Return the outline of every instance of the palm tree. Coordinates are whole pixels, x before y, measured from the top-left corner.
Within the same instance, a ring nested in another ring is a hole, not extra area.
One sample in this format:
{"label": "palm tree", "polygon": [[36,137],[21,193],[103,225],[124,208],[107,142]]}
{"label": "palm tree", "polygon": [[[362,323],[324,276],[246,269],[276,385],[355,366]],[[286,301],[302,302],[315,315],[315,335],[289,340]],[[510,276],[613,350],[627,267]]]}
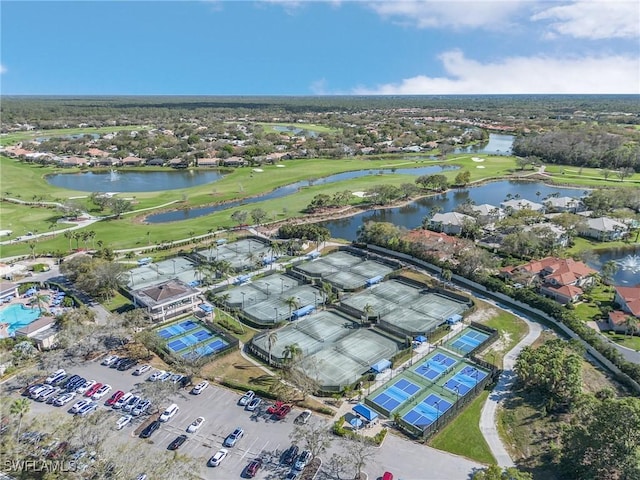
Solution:
{"label": "palm tree", "polygon": [[366,321],[368,322],[370,315],[373,314],[374,310],[372,306],[368,302],[363,308],[363,315],[362,320],[363,318],[363,324],[365,320]]}
{"label": "palm tree", "polygon": [[289,320],[291,320],[293,308],[297,309],[299,306],[299,302],[297,298],[292,296],[286,299],[285,302],[289,308]]}
{"label": "palm tree", "polygon": [[292,344],[288,345],[283,349],[283,358],[287,361],[293,362],[303,354],[302,350],[296,342]]}
{"label": "palm tree", "polygon": [[28,399],[24,398],[20,398],[15,400],[10,407],[10,414],[18,416],[19,420],[18,428],[16,433],[16,437],[19,437],[20,433],[22,420],[25,414],[29,413],[30,407],[30,403]]}
{"label": "palm tree", "polygon": [[96,232],[92,230],[88,232],[87,233],[88,238],[92,241],[92,249],[95,250],[95,242]]}
{"label": "palm tree", "polygon": [[67,230],[67,231],[64,232],[64,237],[68,239],[69,241],[69,250],[73,249],[72,248],[72,244],[71,243],[73,236],[73,232]]}
{"label": "palm tree", "polygon": [[268,333],[267,338],[268,353],[269,357],[268,362],[270,366],[271,364],[271,354],[273,346],[277,343],[278,337],[277,333],[275,330]]}
{"label": "palm tree", "polygon": [[629,315],[630,316],[627,316],[625,320],[626,334],[632,335],[637,331],[639,322],[637,318],[633,316]]}
{"label": "palm tree", "polygon": [[324,298],[324,299],[323,303],[328,303],[331,296],[333,292],[331,284],[327,282],[322,282],[321,286]]}

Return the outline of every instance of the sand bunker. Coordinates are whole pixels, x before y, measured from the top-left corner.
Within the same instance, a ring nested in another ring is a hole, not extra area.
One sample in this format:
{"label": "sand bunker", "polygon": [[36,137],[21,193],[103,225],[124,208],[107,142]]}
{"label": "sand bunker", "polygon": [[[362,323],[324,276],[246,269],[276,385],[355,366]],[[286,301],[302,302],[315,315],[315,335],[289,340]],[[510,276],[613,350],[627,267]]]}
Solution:
{"label": "sand bunker", "polygon": [[255,172],[259,172],[258,173],[265,171],[264,170],[259,168],[255,168],[251,171]]}
{"label": "sand bunker", "polygon": [[282,164],[277,164],[276,167],[280,168],[284,168],[286,166]]}
{"label": "sand bunker", "polygon": [[352,195],[356,196],[360,198],[364,198],[366,196],[366,192],[362,191],[354,191],[356,192],[352,192]]}
{"label": "sand bunker", "polygon": [[484,166],[480,165],[475,168],[481,169],[483,169],[486,167]]}
{"label": "sand bunker", "polygon": [[475,162],[484,162],[484,159],[477,157],[472,157],[472,161]]}

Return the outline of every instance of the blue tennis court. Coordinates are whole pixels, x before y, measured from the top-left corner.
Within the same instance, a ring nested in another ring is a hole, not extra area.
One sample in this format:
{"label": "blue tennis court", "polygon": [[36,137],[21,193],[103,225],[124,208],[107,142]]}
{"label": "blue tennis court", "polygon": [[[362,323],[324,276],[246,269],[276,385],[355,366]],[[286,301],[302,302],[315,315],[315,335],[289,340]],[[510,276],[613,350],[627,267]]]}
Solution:
{"label": "blue tennis court", "polygon": [[450,379],[444,384],[444,388],[449,390],[458,395],[465,395],[483,379],[488,375],[486,372],[479,370],[475,367],[467,366]]}
{"label": "blue tennis court", "polygon": [[206,344],[201,345],[190,351],[182,354],[183,357],[189,359],[196,359],[201,357],[210,355],[222,350],[228,346],[228,343],[222,339],[216,338],[213,340]]}
{"label": "blue tennis court", "polygon": [[449,343],[449,345],[456,349],[465,353],[468,353],[472,351],[485,341],[489,336],[489,334],[473,329],[467,328],[461,336],[454,340]]}
{"label": "blue tennis court", "polygon": [[209,331],[201,326],[200,329],[194,332],[187,334],[183,336],[178,339],[168,342],[167,345],[170,349],[176,352],[193,345],[202,342],[211,338],[215,335]]}
{"label": "blue tennis court", "polygon": [[162,329],[158,331],[158,335],[162,336],[160,338],[166,339],[183,334],[198,327],[197,323],[191,320],[187,320],[177,324],[171,325]]}
{"label": "blue tennis court", "polygon": [[407,422],[419,428],[423,429],[431,424],[452,406],[451,403],[434,394],[431,394],[402,417]]}
{"label": "blue tennis court", "polygon": [[431,381],[433,381],[449,368],[444,364],[443,364],[430,359],[415,368],[415,372]]}
{"label": "blue tennis court", "polygon": [[420,386],[413,383],[406,379],[402,378],[379,394],[371,401],[385,410],[391,412],[397,408],[409,398],[420,390]]}

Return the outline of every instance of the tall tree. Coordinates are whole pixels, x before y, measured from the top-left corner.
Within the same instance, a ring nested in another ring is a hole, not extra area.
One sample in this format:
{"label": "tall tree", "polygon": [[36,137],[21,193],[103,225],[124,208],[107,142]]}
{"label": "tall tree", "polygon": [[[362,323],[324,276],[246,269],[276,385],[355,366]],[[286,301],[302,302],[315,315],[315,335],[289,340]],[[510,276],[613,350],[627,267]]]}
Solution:
{"label": "tall tree", "polygon": [[10,410],[10,414],[18,417],[18,427],[16,433],[16,437],[18,438],[20,434],[23,417],[29,412],[30,408],[30,403],[28,399],[24,398],[20,398],[11,403]]}

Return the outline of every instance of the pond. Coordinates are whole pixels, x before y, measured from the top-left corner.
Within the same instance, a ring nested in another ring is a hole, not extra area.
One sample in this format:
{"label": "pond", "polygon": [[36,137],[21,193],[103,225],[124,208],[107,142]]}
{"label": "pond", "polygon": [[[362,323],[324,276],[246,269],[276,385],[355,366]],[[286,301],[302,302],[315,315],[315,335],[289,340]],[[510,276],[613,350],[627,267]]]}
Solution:
{"label": "pond", "polygon": [[497,134],[491,133],[489,135],[489,139],[487,143],[479,143],[471,146],[456,148],[453,153],[467,153],[492,154],[511,155],[513,143],[515,139],[514,135]]}
{"label": "pond", "polygon": [[127,171],[117,172],[113,171],[101,172],[86,172],[67,174],[58,174],[45,176],[47,182],[58,187],[74,190],[94,192],[147,192],[189,188],[213,182],[224,177],[220,172],[214,171],[174,170],[176,171],[141,171],[131,172]]}
{"label": "pond", "polygon": [[283,132],[292,133],[296,135],[300,135],[301,134],[305,136],[312,137],[318,137],[318,132],[313,131],[295,127],[279,125],[276,125],[271,128],[278,132]]}
{"label": "pond", "polygon": [[590,267],[600,271],[605,263],[611,261],[615,262],[617,269],[612,279],[614,285],[633,286],[640,284],[640,244],[636,243],[637,244],[626,247],[614,248],[589,252],[585,261]]}
{"label": "pond", "polygon": [[489,204],[497,206],[506,199],[507,195],[520,195],[520,197],[540,204],[546,196],[557,192],[560,196],[580,197],[584,194],[584,189],[565,188],[546,185],[540,182],[519,182],[503,180],[465,189],[453,190],[441,195],[426,197],[415,201],[401,207],[368,211],[346,218],[324,222],[320,223],[329,229],[332,237],[346,239],[352,241],[356,239],[357,231],[360,226],[367,221],[388,222],[411,229],[421,226],[423,218],[428,215],[434,207],[440,207],[442,212],[453,211],[459,204],[472,200],[476,205]]}
{"label": "pond", "polygon": [[373,175],[389,174],[424,175],[433,174],[447,170],[459,168],[455,166],[427,166],[429,167],[381,169],[354,171],[340,173],[317,179],[301,181],[291,184],[279,187],[268,193],[254,197],[225,203],[217,205],[172,211],[150,215],[144,221],[155,224],[196,218],[241,205],[246,205],[284,197],[293,194],[301,188],[313,185],[321,185]]}

